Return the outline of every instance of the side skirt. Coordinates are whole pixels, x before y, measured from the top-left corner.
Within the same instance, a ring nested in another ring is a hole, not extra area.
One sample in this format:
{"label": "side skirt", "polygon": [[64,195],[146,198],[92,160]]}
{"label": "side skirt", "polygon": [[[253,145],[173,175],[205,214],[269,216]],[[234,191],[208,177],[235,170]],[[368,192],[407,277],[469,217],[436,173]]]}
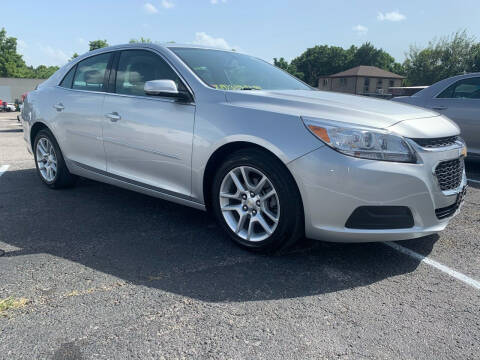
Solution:
{"label": "side skirt", "polygon": [[73,161],[65,159],[68,168],[70,172],[76,175],[97,181],[121,187],[130,190],[180,204],[201,210],[206,211],[206,206],[190,197],[180,194],[175,193],[147,184],[146,184],[98,169]]}

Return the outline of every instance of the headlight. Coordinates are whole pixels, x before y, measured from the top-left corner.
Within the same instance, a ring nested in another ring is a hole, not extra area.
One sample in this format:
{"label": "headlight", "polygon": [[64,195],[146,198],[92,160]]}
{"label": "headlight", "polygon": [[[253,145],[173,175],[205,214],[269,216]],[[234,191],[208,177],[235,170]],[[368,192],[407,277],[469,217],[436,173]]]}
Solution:
{"label": "headlight", "polygon": [[302,118],[307,128],[317,137],[330,147],[344,154],[355,157],[376,160],[415,163],[416,159],[414,151],[405,140],[403,137],[394,134],[387,131],[365,127],[357,126],[353,124],[338,123],[332,122],[324,122],[320,120],[306,118]]}

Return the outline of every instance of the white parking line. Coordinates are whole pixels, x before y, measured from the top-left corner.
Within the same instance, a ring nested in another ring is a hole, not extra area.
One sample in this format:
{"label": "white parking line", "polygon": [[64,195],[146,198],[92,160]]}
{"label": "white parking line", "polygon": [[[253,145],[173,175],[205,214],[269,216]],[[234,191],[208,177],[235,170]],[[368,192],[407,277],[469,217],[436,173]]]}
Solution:
{"label": "white parking line", "polygon": [[444,265],[426,257],[409,249],[392,242],[384,242],[384,244],[402,253],[418,260],[439,270],[477,289],[480,290],[480,282],[465,275]]}
{"label": "white parking line", "polygon": [[469,181],[475,183],[479,183],[480,185],[480,180],[466,179]]}
{"label": "white parking line", "polygon": [[2,176],[8,169],[10,165],[2,165],[4,166],[0,166],[0,176]]}

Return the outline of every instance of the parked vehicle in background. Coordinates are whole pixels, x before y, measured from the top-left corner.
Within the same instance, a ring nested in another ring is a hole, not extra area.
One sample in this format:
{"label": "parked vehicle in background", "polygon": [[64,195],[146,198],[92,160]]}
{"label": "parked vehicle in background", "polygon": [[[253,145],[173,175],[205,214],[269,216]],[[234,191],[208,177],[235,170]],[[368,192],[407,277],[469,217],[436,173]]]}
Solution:
{"label": "parked vehicle in background", "polygon": [[436,83],[429,87],[409,97],[398,97],[391,99],[395,101],[410,104],[434,110],[446,116],[456,122],[460,128],[464,139],[467,145],[468,154],[476,157],[480,157],[480,73],[470,73],[472,74],[461,75],[449,78]]}
{"label": "parked vehicle in background", "polygon": [[197,208],[212,211],[219,223],[235,242],[249,249],[267,252],[289,246],[302,236],[329,241],[357,242],[398,240],[417,238],[443,230],[459,209],[465,193],[466,179],[463,163],[464,146],[459,129],[452,121],[431,111],[383,100],[316,90],[267,62],[236,52],[177,45],[133,44],[100,49],[81,56],[62,68],[26,97],[22,113],[25,142],[34,156],[39,177],[50,189],[74,185],[76,176],[87,177]]}
{"label": "parked vehicle in background", "polygon": [[5,107],[5,111],[10,112],[15,112],[16,110],[16,105],[13,103],[7,103]]}

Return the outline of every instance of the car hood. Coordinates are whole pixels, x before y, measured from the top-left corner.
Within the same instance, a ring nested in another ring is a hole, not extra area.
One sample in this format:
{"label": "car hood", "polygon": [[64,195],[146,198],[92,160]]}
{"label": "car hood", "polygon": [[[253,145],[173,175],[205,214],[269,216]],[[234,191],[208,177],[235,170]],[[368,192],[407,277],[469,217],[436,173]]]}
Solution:
{"label": "car hood", "polygon": [[253,108],[261,110],[337,121],[385,129],[400,122],[407,120],[438,117],[438,113],[416,107],[389,101],[361,96],[348,95],[339,93],[320,91],[297,90],[267,91],[251,90],[247,91],[226,91],[227,101],[234,106]]}

